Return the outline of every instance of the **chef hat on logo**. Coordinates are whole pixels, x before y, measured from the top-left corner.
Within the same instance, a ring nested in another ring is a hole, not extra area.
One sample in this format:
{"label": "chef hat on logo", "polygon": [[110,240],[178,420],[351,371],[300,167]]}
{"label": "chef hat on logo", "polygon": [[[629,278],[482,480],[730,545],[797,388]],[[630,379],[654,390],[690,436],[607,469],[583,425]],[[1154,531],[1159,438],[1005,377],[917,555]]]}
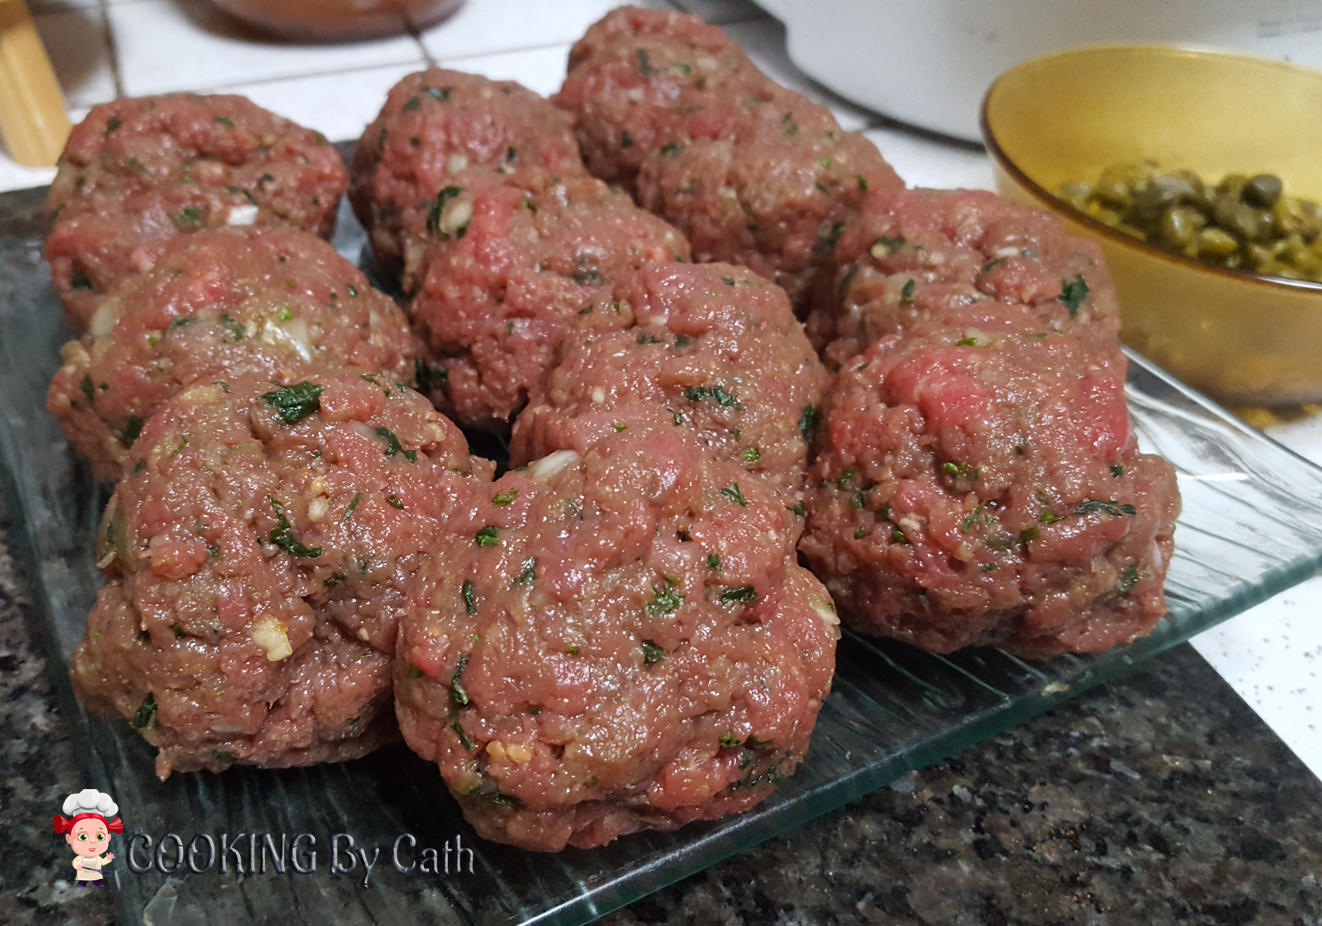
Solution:
{"label": "chef hat on logo", "polygon": [[94,789],[85,789],[67,796],[62,806],[63,812],[70,817],[56,815],[53,819],[53,827],[56,833],[67,833],[80,819],[91,818],[99,818],[111,833],[121,833],[123,829],[123,821],[115,815],[118,809],[117,805],[109,795]]}
{"label": "chef hat on logo", "polygon": [[109,794],[88,788],[68,795],[63,804],[62,809],[64,814],[71,816],[81,813],[96,813],[108,819],[117,814],[118,806]]}

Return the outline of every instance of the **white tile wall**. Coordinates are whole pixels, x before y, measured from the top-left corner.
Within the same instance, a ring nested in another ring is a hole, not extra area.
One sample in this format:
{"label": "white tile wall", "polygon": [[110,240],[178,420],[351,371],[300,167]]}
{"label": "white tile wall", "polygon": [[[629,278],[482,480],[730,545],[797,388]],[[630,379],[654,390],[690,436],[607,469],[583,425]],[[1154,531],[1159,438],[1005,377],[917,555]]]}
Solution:
{"label": "white tile wall", "polygon": [[[496,52],[572,43],[594,22],[620,4],[614,0],[558,0],[554,2],[528,2],[524,0],[470,0],[452,17],[421,34],[421,39],[429,54],[440,63]],[[634,0],[635,5],[666,9],[673,8],[664,0]]]}
{"label": "white tile wall", "polygon": [[359,43],[324,45],[303,45],[258,39],[202,0],[138,0],[112,4],[107,11],[117,53],[122,89],[126,95],[141,95],[188,89],[210,90],[272,79],[319,74],[333,75],[391,64],[410,64],[420,67],[425,59],[416,38],[404,36]]}
{"label": "white tile wall", "polygon": [[[555,91],[562,80],[569,44],[615,4],[612,0],[469,0],[455,17],[420,34],[362,43],[322,46],[263,41],[237,27],[202,0],[28,0],[77,121],[89,106],[120,93],[134,95],[177,90],[233,90],[336,139],[355,138],[379,109],[387,88],[404,74],[432,60],[496,78],[517,79],[543,95]],[[1301,586],[1198,638],[1194,643],[1315,771],[1322,771],[1322,733],[1317,729],[1322,702],[1322,623],[1316,619],[1322,597],[1322,578]],[[749,0],[669,0],[674,5],[723,24],[772,77],[830,106],[847,129],[864,129],[905,179],[913,185],[990,188],[991,168],[983,152],[900,127],[856,108],[810,82],[788,59],[782,27]],[[1304,421],[1272,432],[1311,459],[1322,460],[1322,422]],[[0,152],[0,191],[47,184],[53,171],[20,168]],[[663,7],[667,0],[642,0]]]}
{"label": "white tile wall", "polygon": [[69,7],[57,12],[34,13],[34,21],[58,76],[68,105],[78,107],[94,105],[116,97],[115,75],[104,15],[99,6]]}

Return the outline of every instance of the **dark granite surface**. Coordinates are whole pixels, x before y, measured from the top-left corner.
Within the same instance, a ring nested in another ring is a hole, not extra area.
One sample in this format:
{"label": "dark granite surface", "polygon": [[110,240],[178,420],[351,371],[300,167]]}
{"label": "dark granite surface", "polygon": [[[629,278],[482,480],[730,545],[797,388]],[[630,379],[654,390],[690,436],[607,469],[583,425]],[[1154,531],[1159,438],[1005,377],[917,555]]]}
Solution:
{"label": "dark granite surface", "polygon": [[[1322,786],[1187,645],[1116,685],[1094,692],[937,766],[909,776],[857,803],[638,902],[604,920],[614,926],[660,923],[1187,924],[1287,924],[1322,926]],[[113,922],[113,898],[95,889],[75,889],[67,882],[65,848],[48,823],[69,790],[78,787],[80,759],[57,710],[45,658],[34,640],[32,606],[10,552],[11,522],[0,512],[0,777],[4,838],[0,842],[0,924],[72,923],[81,926]]]}

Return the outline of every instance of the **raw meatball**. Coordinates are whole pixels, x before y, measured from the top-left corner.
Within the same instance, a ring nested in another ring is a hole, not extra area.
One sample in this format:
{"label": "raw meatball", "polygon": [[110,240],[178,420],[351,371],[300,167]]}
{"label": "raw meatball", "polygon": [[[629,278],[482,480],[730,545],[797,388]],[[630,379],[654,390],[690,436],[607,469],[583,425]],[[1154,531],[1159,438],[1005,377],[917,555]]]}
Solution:
{"label": "raw meatball", "polygon": [[100,299],[123,275],[149,270],[166,242],[180,235],[223,226],[287,225],[330,237],[340,198],[348,184],[344,163],[323,136],[269,112],[240,96],[180,94],[117,100],[94,107],[71,134],[46,204],[52,227],[45,247],[55,286],[77,331],[87,325]]}
{"label": "raw meatball", "polygon": [[845,224],[856,215],[863,198],[898,191],[904,185],[871,143],[859,134],[845,133],[828,110],[766,79],[724,34],[691,16],[630,8],[617,10],[592,27],[571,53],[570,71],[556,102],[572,111],[592,173],[633,188],[639,204],[673,223],[690,239],[695,260],[742,263],[785,288],[797,310],[806,312],[817,275],[833,270],[832,249]]}
{"label": "raw meatball", "polygon": [[742,49],[721,30],[692,15],[623,6],[593,25],[570,51],[568,76],[554,102],[575,116],[575,132],[587,166],[594,175],[633,192],[638,171],[647,156],[667,144],[701,138],[725,137],[748,97],[763,97],[773,92],[769,80],[752,63]]}
{"label": "raw meatball", "polygon": [[613,428],[626,422],[617,412],[631,410],[628,420],[647,420],[696,440],[717,458],[732,461],[790,491],[800,488],[808,456],[804,421],[811,420],[827,384],[827,373],[814,354],[782,290],[746,269],[723,264],[698,265],[667,263],[646,267],[620,290],[621,302],[631,306],[636,326],[615,332],[577,332],[567,340],[536,399],[518,418],[511,446],[512,463],[523,463],[562,445],[558,434],[568,420],[589,414]]}
{"label": "raw meatball", "polygon": [[845,366],[828,395],[807,497],[808,523],[799,548],[830,590],[848,624],[861,631],[893,637],[942,653],[967,645],[998,645],[1025,656],[1043,657],[1066,651],[1099,651],[1148,633],[1167,610],[1162,592],[1179,502],[1173,467],[1158,457],[1137,452],[1120,380],[1089,346],[1064,335],[990,334],[970,345],[958,330],[939,326],[930,331],[888,336]]}
{"label": "raw meatball", "polygon": [[785,288],[797,310],[806,311],[818,275],[834,272],[833,253],[835,241],[869,195],[882,198],[899,190],[903,184],[870,141],[861,135],[842,131],[827,109],[783,90],[769,100],[750,103],[734,124],[731,136],[669,144],[651,154],[643,163],[638,179],[638,203],[673,223],[690,239],[695,260],[741,263]]}
{"label": "raw meatball", "polygon": [[663,221],[637,208],[627,196],[586,175],[554,177],[544,172],[527,172],[521,177],[457,190],[443,213],[442,223],[461,222],[462,232],[434,244],[427,253],[425,277],[409,311],[416,328],[431,354],[432,400],[460,423],[480,429],[503,431],[548,368],[557,345],[568,330],[594,332],[626,326],[633,320],[619,290],[635,271],[655,261],[686,260],[690,251],[682,235]]}
{"label": "raw meatball", "polygon": [[418,583],[402,624],[396,672],[397,709],[405,739],[422,757],[434,761],[468,819],[483,837],[544,851],[603,844],[620,835],[739,812],[761,801],[802,760],[822,700],[829,690],[838,628],[829,595],[793,557],[794,521],[776,492],[735,465],[713,461],[671,429],[631,429],[601,438],[587,437],[495,482],[467,524],[453,523]]}
{"label": "raw meatball", "polygon": [[168,401],[145,424],[103,518],[98,564],[107,576],[71,668],[77,693],[90,708],[126,717],[158,749],[157,772],[223,769],[236,762],[264,766],[296,765],[358,757],[394,736],[390,668],[402,603],[447,518],[472,506],[471,496],[489,478],[490,466],[468,456],[462,435],[418,394],[399,386],[341,373],[281,387],[258,375],[193,386]]}
{"label": "raw meatball", "polygon": [[353,157],[351,199],[359,219],[368,230],[375,255],[387,273],[403,272],[404,292],[412,292],[423,269],[422,253],[432,236],[457,229],[440,229],[440,213],[451,187],[471,187],[480,176],[516,174],[527,168],[544,169],[561,178],[585,173],[572,132],[570,118],[521,84],[436,68],[409,75],[393,87],[379,116],[366,128]]}
{"label": "raw meatball", "polygon": [[96,477],[107,482],[118,479],[136,433],[160,404],[196,380],[209,381],[247,371],[263,373],[268,381],[294,381],[326,369],[385,374],[388,381],[412,382],[413,344],[404,315],[389,298],[372,289],[363,275],[321,238],[294,229],[204,231],[168,242],[153,271],[127,278],[102,301],[84,338],[64,345],[64,363],[51,382],[47,405],[60,422],[73,449],[90,460]]}
{"label": "raw meatball", "polygon": [[[808,321],[810,336],[836,367],[884,335],[901,332],[918,323],[1013,327],[1026,331],[1055,330],[1079,337],[1100,349],[1118,351],[1119,320],[1114,289],[1097,244],[1069,236],[1061,220],[1044,212],[1013,204],[984,191],[916,189],[866,202],[864,214],[845,229],[835,251],[840,266],[828,291],[820,292]],[[1027,312],[1004,312],[1003,306],[1024,308]]]}

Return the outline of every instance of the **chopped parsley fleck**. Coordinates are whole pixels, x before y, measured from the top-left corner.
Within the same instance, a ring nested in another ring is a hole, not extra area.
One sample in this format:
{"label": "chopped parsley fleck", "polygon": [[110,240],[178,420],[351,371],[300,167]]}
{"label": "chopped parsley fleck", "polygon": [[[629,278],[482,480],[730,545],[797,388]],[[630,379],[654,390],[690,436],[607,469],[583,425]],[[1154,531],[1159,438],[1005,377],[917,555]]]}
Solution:
{"label": "chopped parsley fleck", "polygon": [[508,506],[518,496],[519,491],[516,487],[508,490],[500,492],[493,496],[491,500],[494,504],[502,506]]}
{"label": "chopped parsley fleck", "polygon": [[479,546],[486,547],[498,546],[500,542],[498,535],[498,529],[492,525],[487,525],[478,530],[475,536],[475,541]]}
{"label": "chopped parsley fleck", "polygon": [[127,446],[131,446],[140,434],[143,426],[143,420],[136,414],[130,414],[126,423],[120,432],[120,439]]}
{"label": "chopped parsley fleck", "polygon": [[753,464],[760,460],[761,456],[760,450],[756,447],[747,447],[742,450],[741,455],[744,461],[749,464]]}
{"label": "chopped parsley fleck", "polygon": [[505,152],[505,160],[508,162],[512,162],[517,159],[518,153],[516,148],[510,145]]}
{"label": "chopped parsley fleck", "polygon": [[94,389],[93,382],[89,374],[85,374],[80,384],[80,388],[89,403],[94,402]]}
{"label": "chopped parsley fleck", "polygon": [[403,509],[404,505],[403,501],[397,496],[392,494],[387,496],[385,500],[388,504],[397,509]]}
{"label": "chopped parsley fleck", "polygon": [[304,381],[299,383],[290,385],[279,384],[280,388],[262,395],[262,399],[273,408],[285,424],[296,424],[320,409],[319,397],[324,390],[324,386]]}
{"label": "chopped parsley fleck", "polygon": [[355,494],[355,495],[348,506],[342,519],[342,523],[348,523],[352,517],[355,510],[362,498],[362,493],[360,492]]}
{"label": "chopped parsley fleck", "polygon": [[819,415],[818,409],[812,405],[808,405],[803,408],[798,427],[801,434],[806,443],[811,443],[818,423]]}
{"label": "chopped parsley fleck", "polygon": [[1130,563],[1123,568],[1117,588],[1118,593],[1125,594],[1139,582],[1141,577],[1136,564]]}
{"label": "chopped parsley fleck", "polygon": [[901,304],[912,304],[913,300],[913,296],[916,286],[916,281],[911,277],[901,289]]}
{"label": "chopped parsley fleck", "polygon": [[149,692],[141,703],[135,714],[132,723],[135,728],[142,729],[155,722],[157,711],[157,703],[153,693]]}
{"label": "chopped parsley fleck", "polygon": [[404,449],[395,434],[388,428],[381,426],[374,430],[375,435],[385,441],[386,445],[384,456],[391,457],[399,454],[412,463],[417,462],[417,451],[412,449]]}
{"label": "chopped parsley fleck", "polygon": [[196,229],[202,227],[205,223],[205,217],[201,209],[195,205],[190,204],[185,206],[177,213],[170,215],[171,220],[176,227],[182,230]]}
{"label": "chopped parsley fleck", "polygon": [[474,587],[471,580],[465,579],[461,586],[461,594],[464,604],[466,613],[470,615],[476,613],[477,606],[474,594]]}
{"label": "chopped parsley fleck", "polygon": [[535,579],[535,568],[536,562],[535,557],[529,557],[523,561],[520,573],[515,578],[513,581],[515,585],[532,585]]}
{"label": "chopped parsley fleck", "polygon": [[624,132],[621,137],[620,144],[620,148],[629,148],[633,147],[634,141],[633,136],[628,132]]}
{"label": "chopped parsley fleck", "polygon": [[467,736],[460,723],[457,721],[452,724],[452,728],[458,737],[461,744],[466,751],[474,751],[476,747],[473,741]]}
{"label": "chopped parsley fleck", "polygon": [[406,112],[418,110],[421,104],[421,97],[413,96],[401,107],[401,111]]}
{"label": "chopped parsley fleck", "polygon": [[620,423],[612,423],[611,427],[617,433],[622,431],[627,430],[628,426],[624,424]]}
{"label": "chopped parsley fleck", "polygon": [[702,386],[698,387],[685,387],[684,394],[689,401],[698,402],[708,398],[721,406],[738,410],[742,410],[743,406],[739,398],[718,385],[713,387]]}
{"label": "chopped parsley fleck", "polygon": [[452,677],[450,685],[450,694],[453,701],[461,707],[466,706],[470,703],[470,699],[462,683],[462,676],[469,661],[469,653],[463,653],[458,658],[455,671]]}
{"label": "chopped parsley fleck", "polygon": [[737,587],[727,588],[719,595],[720,604],[746,603],[754,601],[757,597],[757,593],[752,585],[746,585]]}
{"label": "chopped parsley fleck", "polygon": [[652,70],[648,53],[643,49],[638,49],[637,53],[638,69],[639,73],[646,76],[651,74]]}
{"label": "chopped parsley fleck", "polygon": [[658,618],[674,612],[679,606],[685,596],[679,593],[677,581],[666,575],[663,585],[653,587],[653,596],[646,609],[650,616]]}
{"label": "chopped parsley fleck", "polygon": [[797,502],[793,505],[785,508],[798,517],[806,517],[806,512],[802,502]]}
{"label": "chopped parsley fleck", "polygon": [[673,156],[677,154],[681,151],[681,145],[672,142],[664,145],[659,149],[661,156]]}
{"label": "chopped parsley fleck", "polygon": [[1069,310],[1071,319],[1077,317],[1079,307],[1087,296],[1089,292],[1089,288],[1082,275],[1075,274],[1072,280],[1062,280],[1062,290],[1057,299]]}
{"label": "chopped parsley fleck", "polygon": [[218,320],[220,324],[231,332],[236,342],[243,340],[245,333],[244,326],[227,314],[221,314]]}
{"label": "chopped parsley fleck", "polygon": [[485,788],[481,786],[477,786],[468,792],[468,796],[480,797],[495,805],[521,807],[525,803],[520,799],[514,796],[504,794],[498,790]]}
{"label": "chopped parsley fleck", "polygon": [[74,290],[88,290],[92,289],[92,283],[88,275],[83,270],[76,270],[71,274],[69,287]]}
{"label": "chopped parsley fleck", "polygon": [[731,732],[726,732],[721,735],[718,741],[721,748],[733,748],[741,745],[742,741]]}
{"label": "chopped parsley fleck", "polygon": [[440,231],[440,224],[446,204],[453,198],[458,196],[464,192],[464,188],[451,185],[443,188],[437,195],[435,199],[429,206],[427,220],[427,229],[435,234]]}
{"label": "chopped parsley fleck", "polygon": [[912,546],[911,542],[903,530],[898,526],[892,526],[890,536],[891,543],[903,544]]}
{"label": "chopped parsley fleck", "polygon": [[105,131],[107,135],[119,129],[123,123],[121,118],[117,116],[113,116],[107,121]]}
{"label": "chopped parsley fleck", "polygon": [[721,494],[725,495],[742,507],[746,507],[748,503],[745,497],[738,486],[737,482],[733,482],[731,485],[724,487],[720,490]]}
{"label": "chopped parsley fleck", "polygon": [[1110,465],[1110,472],[1113,477],[1122,477],[1125,473],[1125,469],[1122,463],[1117,462]]}
{"label": "chopped parsley fleck", "polygon": [[942,464],[942,468],[944,472],[957,478],[967,478],[975,480],[979,478],[979,467],[971,466],[966,462],[960,461],[948,461]]}
{"label": "chopped parsley fleck", "polygon": [[653,664],[663,660],[666,654],[663,648],[650,640],[644,640],[642,643],[643,656],[645,664]]}
{"label": "chopped parsley fleck", "polygon": [[970,337],[961,338],[955,342],[957,346],[977,346],[979,343],[977,337],[970,336]]}
{"label": "chopped parsley fleck", "polygon": [[451,93],[451,88],[438,88],[426,86],[423,91],[440,102],[446,102],[450,99]]}
{"label": "chopped parsley fleck", "polygon": [[720,570],[722,565],[720,556],[714,553],[708,555],[706,558],[706,563],[708,567],[716,570]]}
{"label": "chopped parsley fleck", "polygon": [[862,174],[858,174],[855,179],[859,190],[866,191],[868,187],[867,179]]}
{"label": "chopped parsley fleck", "polygon": [[272,529],[268,535],[270,541],[293,556],[310,558],[320,556],[322,552],[322,547],[308,547],[298,540],[293,531],[282,504],[271,495],[267,498],[275,511],[277,522],[277,527]]}
{"label": "chopped parsley fleck", "polygon": [[839,488],[846,488],[857,473],[857,467],[851,465],[843,471],[841,475],[837,478],[837,484]]}
{"label": "chopped parsley fleck", "polygon": [[674,347],[678,349],[688,346],[691,342],[691,337],[684,335],[676,335],[674,342]]}
{"label": "chopped parsley fleck", "polygon": [[1085,515],[1100,512],[1116,517],[1127,515],[1134,516],[1137,512],[1134,505],[1127,503],[1118,503],[1114,500],[1090,499],[1081,503],[1075,508],[1073,513],[1077,515]]}
{"label": "chopped parsley fleck", "polygon": [[865,526],[859,526],[853,535],[854,539],[860,539],[864,537],[868,532],[868,528]]}
{"label": "chopped parsley fleck", "polygon": [[873,242],[870,248],[873,257],[882,258],[891,252],[901,249],[905,246],[906,242],[904,236],[878,236]]}
{"label": "chopped parsley fleck", "polygon": [[213,121],[217,124],[230,128],[235,128],[235,124],[232,119],[224,116],[217,116]]}

